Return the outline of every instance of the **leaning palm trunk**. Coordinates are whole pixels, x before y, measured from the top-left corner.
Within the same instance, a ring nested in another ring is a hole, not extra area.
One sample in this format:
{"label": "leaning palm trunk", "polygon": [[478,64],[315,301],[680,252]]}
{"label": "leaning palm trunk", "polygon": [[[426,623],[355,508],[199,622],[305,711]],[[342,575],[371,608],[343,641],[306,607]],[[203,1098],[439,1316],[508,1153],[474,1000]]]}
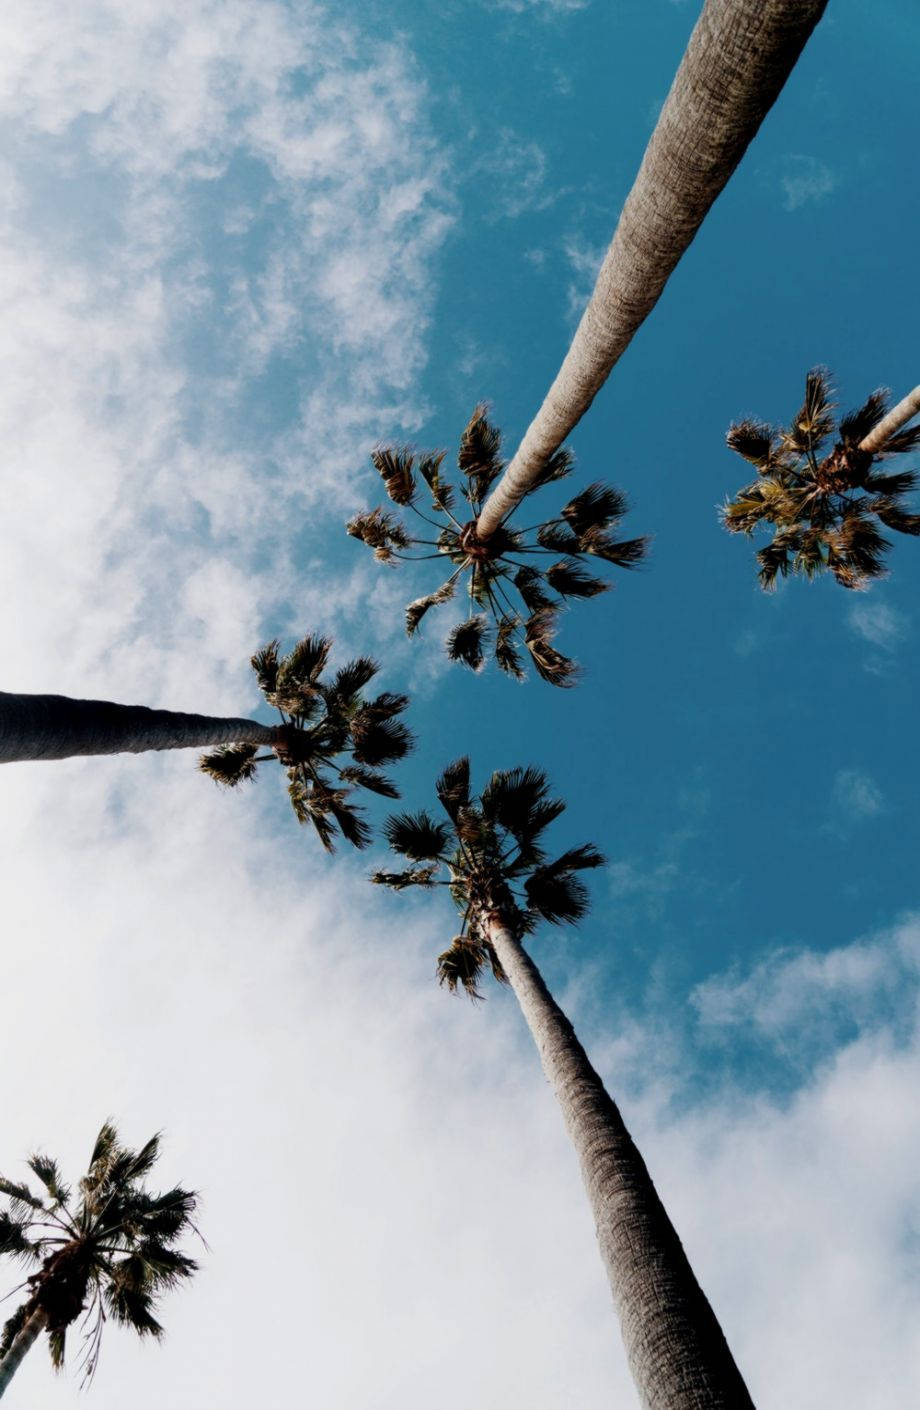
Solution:
{"label": "leaning palm trunk", "polygon": [[247,719],[213,717],[51,695],[15,694],[0,692],[0,762],[50,759],[129,752],[133,753],[227,743],[254,743],[272,746],[281,739],[284,731]]}
{"label": "leaning palm trunk", "polygon": [[917,386],[882,419],[860,443],[859,449],[874,454],[882,450],[886,442],[908,421],[920,412],[920,386]]}
{"label": "leaning palm trunk", "polygon": [[48,1314],[44,1309],[38,1308],[28,1318],[15,1338],[8,1352],[0,1361],[0,1397],[2,1397],[23,1359],[47,1324]]}
{"label": "leaning palm trunk", "polygon": [[533,960],[494,914],[481,924],[515,993],[539,1051],[545,1073],[560,1104],[568,1132],[578,1154],[595,1221],[600,1248],[616,1304],[631,1369],[644,1410],[753,1410],[753,1404],[714,1314],[693,1273],[680,1242],[618,1110],[589,1061],[569,1022],[552,998]]}
{"label": "leaning palm trunk", "polygon": [[649,143],[637,178],[627,199],[593,293],[559,373],[503,477],[484,506],[476,527],[479,539],[488,538],[534,483],[537,476],[585,413],[613,367],[657,301],[666,282],[772,106],[825,7],[826,0],[707,0]]}

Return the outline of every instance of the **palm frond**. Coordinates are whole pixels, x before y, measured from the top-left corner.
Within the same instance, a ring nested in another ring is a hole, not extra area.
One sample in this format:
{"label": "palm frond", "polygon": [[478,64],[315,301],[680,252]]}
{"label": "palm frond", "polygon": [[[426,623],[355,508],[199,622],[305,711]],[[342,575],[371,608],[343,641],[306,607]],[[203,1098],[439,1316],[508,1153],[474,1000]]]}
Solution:
{"label": "palm frond", "polygon": [[371,658],[360,657],[351,661],[337,671],[328,690],[328,695],[336,700],[351,703],[359,693],[373,678],[379,670],[379,664]]}
{"label": "palm frond", "polygon": [[455,592],[455,583],[453,579],[449,579],[433,593],[415,600],[406,606],[406,631],[409,636],[414,634],[423,616],[433,607],[441,604],[451,599]]}
{"label": "palm frond", "polygon": [[622,568],[631,569],[643,561],[648,554],[650,539],[646,536],[620,541],[613,539],[604,531],[597,529],[588,529],[579,540],[579,551],[599,557]]}
{"label": "palm frond", "polygon": [[66,1351],[66,1328],[56,1328],[48,1331],[48,1347],[53,1369],[58,1372],[63,1369]]}
{"label": "palm frond", "polygon": [[551,867],[536,867],[523,885],[529,908],[551,924],[573,923],[582,918],[588,909],[589,898],[586,886],[570,871],[556,872]]}
{"label": "palm frond", "polygon": [[560,512],[576,536],[580,538],[590,530],[605,528],[625,515],[628,507],[625,495],[619,490],[596,481],[570,501]]}
{"label": "palm frond", "polygon": [[426,455],[420,460],[418,467],[419,473],[425,481],[431,494],[432,506],[436,511],[447,513],[452,509],[454,501],[454,490],[450,484],[442,480],[440,472],[445,452]]}
{"label": "palm frond", "polygon": [[791,427],[783,434],[784,443],[803,454],[816,449],[820,443],[833,430],[833,420],[829,375],[824,368],[815,368],[807,374],[804,401]]}
{"label": "palm frond", "polygon": [[349,535],[358,539],[374,550],[376,559],[382,562],[392,562],[395,552],[407,549],[411,543],[411,538],[402,524],[389,512],[379,507],[362,515],[355,516],[346,524],[346,530]]}
{"label": "palm frond", "polygon": [[546,580],[554,591],[565,597],[589,598],[609,590],[612,585],[586,572],[575,559],[562,559],[549,567],[546,572]]}
{"label": "palm frond", "polygon": [[70,1196],[70,1189],[63,1183],[59,1167],[56,1161],[40,1153],[33,1153],[25,1162],[45,1187],[55,1204],[66,1204]]}
{"label": "palm frond", "polygon": [[314,689],[322,672],[325,668],[333,645],[331,638],[311,635],[301,639],[280,662],[278,672],[278,690],[295,686],[302,689]]}
{"label": "palm frond", "polygon": [[398,761],[414,748],[414,738],[409,730],[402,722],[375,712],[372,705],[357,712],[350,725],[353,757],[356,763],[373,767]]}
{"label": "palm frond", "polygon": [[887,408],[888,390],[883,388],[873,391],[861,407],[846,414],[839,422],[839,435],[845,445],[858,447],[859,443],[878,423],[884,415]]}
{"label": "palm frond", "polygon": [[920,424],[902,430],[889,437],[880,451],[876,452],[877,456],[886,457],[892,454],[909,452],[920,446]]}
{"label": "palm frond", "polygon": [[483,996],[477,986],[487,957],[482,947],[459,935],[452,942],[449,948],[438,956],[437,964],[438,982],[452,993],[457,993],[460,988],[473,1000],[482,1000]]}
{"label": "palm frond", "polygon": [[496,634],[495,655],[496,662],[503,671],[518,680],[525,680],[525,675],[521,656],[516,648],[514,639],[521,620],[516,616],[504,617],[500,620]]}
{"label": "palm frond", "polygon": [[458,458],[459,469],[468,479],[467,498],[474,506],[481,503],[495,479],[499,476],[503,468],[503,463],[499,456],[501,437],[499,430],[489,422],[486,415],[487,407],[483,404],[477,406],[461,437]]}
{"label": "palm frond", "polygon": [[571,473],[574,466],[574,455],[568,450],[563,448],[556,451],[545,464],[528,490],[528,494],[545,485],[563,479]]}
{"label": "palm frond", "polygon": [[40,1256],[39,1247],[27,1236],[30,1222],[27,1218],[15,1218],[10,1211],[0,1211],[0,1256],[5,1256],[28,1263],[36,1261]]}
{"label": "palm frond", "polygon": [[3,1325],[2,1334],[0,1334],[0,1362],[6,1356],[19,1333],[24,1326],[30,1312],[29,1303],[24,1303],[16,1309]]}
{"label": "palm frond", "polygon": [[759,468],[764,470],[769,466],[776,433],[768,424],[751,419],[744,419],[731,425],[726,436],[726,442],[728,447]]}
{"label": "palm frond", "polygon": [[219,746],[214,750],[199,757],[198,769],[221,785],[234,787],[242,782],[251,780],[255,777],[257,766],[255,759],[259,746],[249,744]]}
{"label": "palm frond", "polygon": [[437,797],[452,820],[456,822],[462,809],[470,807],[470,760],[465,756],[454,761],[445,768],[436,781],[435,788]]}
{"label": "palm frond", "polygon": [[550,522],[539,526],[537,533],[537,542],[543,547],[570,556],[576,556],[582,551],[580,545],[578,537],[567,528],[555,523]]}
{"label": "palm frond", "polygon": [[548,609],[532,614],[526,624],[525,645],[529,651],[535,667],[542,679],[555,686],[565,688],[573,686],[577,679],[577,669],[574,662],[560,653],[552,645],[552,639],[555,629],[555,613]]}
{"label": "palm frond", "polygon": [[441,857],[447,847],[450,836],[448,826],[434,821],[426,811],[413,814],[409,812],[390,816],[384,824],[384,832],[391,849],[413,861],[432,861]]}
{"label": "palm frond", "polygon": [[392,782],[384,775],[375,770],[357,765],[348,765],[341,769],[339,775],[342,781],[362,787],[379,795],[394,799],[399,797],[399,791]]}
{"label": "palm frond", "polygon": [[548,608],[555,608],[559,606],[558,602],[543,591],[543,575],[537,570],[524,565],[517,571],[512,580],[530,614]]}
{"label": "palm frond", "polygon": [[279,663],[279,654],[280,642],[277,638],[273,640],[253,654],[250,661],[252,668],[256,675],[259,687],[270,703],[274,703],[271,698],[276,688]]}
{"label": "palm frond", "polygon": [[397,873],[384,872],[380,871],[373,873],[370,879],[374,884],[383,885],[397,891],[403,890],[410,886],[416,886],[431,887],[437,874],[438,866],[414,867]]}
{"label": "palm frond", "polygon": [[486,617],[482,614],[477,614],[456,626],[449,634],[446,643],[446,648],[449,659],[466,664],[474,671],[478,671],[484,663],[484,645],[488,640],[490,634]]}
{"label": "palm frond", "polygon": [[374,450],[371,455],[372,462],[382,477],[388,495],[392,501],[401,506],[409,506],[415,497],[414,456],[407,447],[398,447],[386,448],[382,447]]}

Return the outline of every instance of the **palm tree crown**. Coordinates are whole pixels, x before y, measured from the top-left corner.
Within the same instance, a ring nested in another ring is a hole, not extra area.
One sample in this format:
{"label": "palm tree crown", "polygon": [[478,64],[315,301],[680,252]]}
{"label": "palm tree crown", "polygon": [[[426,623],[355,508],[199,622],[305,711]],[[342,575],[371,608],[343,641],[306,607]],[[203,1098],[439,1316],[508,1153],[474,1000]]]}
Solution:
{"label": "palm tree crown", "polygon": [[[576,665],[551,645],[557,617],[565,599],[595,597],[612,585],[584,570],[581,559],[592,556],[628,569],[640,562],[647,551],[647,539],[617,540],[612,533],[628,509],[622,492],[594,483],[566,504],[557,517],[518,531],[503,521],[486,542],[477,538],[476,521],[489,488],[502,471],[500,432],[487,419],[485,406],[477,406],[461,438],[457,465],[465,479],[460,491],[473,517],[466,524],[454,515],[455,491],[440,475],[445,452],[417,456],[406,448],[377,449],[371,457],[394,504],[410,509],[437,534],[434,539],[415,532],[393,514],[379,507],[350,521],[346,531],[372,548],[379,562],[446,556],[454,570],[435,592],[411,602],[406,609],[406,633],[413,636],[427,610],[454,597],[459,578],[468,573],[469,618],[451,630],[446,642],[448,657],[477,670],[484,664],[484,651],[491,644],[498,667],[518,679],[524,678],[523,646],[541,678],[556,686],[574,685]],[[570,474],[574,458],[564,448],[553,455],[529,488],[529,493]],[[418,507],[418,474],[430,493],[432,518]]]}
{"label": "palm tree crown", "polygon": [[920,426],[898,431],[873,452],[862,444],[886,414],[887,392],[874,391],[863,405],[840,419],[833,444],[827,445],[835,430],[828,374],[820,368],[807,373],[804,403],[788,430],[748,419],[731,425],[727,437],[728,446],[758,468],[758,478],[726,503],[721,513],[726,529],[751,535],[759,525],[772,528],[773,540],[757,552],[760,584],[767,590],[774,588],[778,577],[793,573],[812,578],[828,570],[843,587],[857,589],[884,574],[884,555],[892,545],[877,526],[912,535],[920,535],[920,516],[907,511],[903,497],[918,485],[916,472],[880,473],[873,468],[878,458],[910,451],[920,445]]}
{"label": "palm tree crown", "polygon": [[534,929],[540,919],[555,924],[577,922],[588,908],[587,889],[575,873],[602,865],[605,860],[591,843],[571,850],[548,862],[541,840],[544,829],[565,810],[564,802],[549,797],[546,776],[536,768],[523,768],[494,772],[477,800],[470,798],[470,761],[464,757],[449,765],[436,782],[436,793],[449,821],[437,822],[427,812],[393,815],[384,826],[391,848],[415,864],[401,873],[376,872],[371,880],[400,891],[408,886],[446,885],[462,917],[461,930],[438,960],[439,981],[455,993],[460,986],[473,998],[481,998],[477,983],[486,965],[498,981],[505,982],[505,973],[483,926],[494,915],[517,940]]}
{"label": "palm tree crown", "polygon": [[113,1124],[105,1123],[97,1136],[88,1169],[75,1194],[63,1183],[56,1161],[36,1153],[27,1162],[44,1191],[36,1195],[28,1184],[0,1178],[0,1190],[8,1199],[7,1209],[0,1211],[0,1252],[37,1268],[26,1280],[27,1298],[3,1327],[0,1360],[6,1356],[28,1320],[37,1312],[43,1313],[52,1361],[57,1370],[64,1364],[66,1329],[82,1315],[85,1332],[81,1364],[88,1379],[96,1368],[104,1322],[108,1317],[144,1336],[161,1337],[163,1329],[154,1316],[159,1295],[194,1275],[198,1264],[176,1248],[176,1243],[194,1229],[193,1218],[198,1196],[178,1186],[159,1195],[148,1192],[143,1184],[159,1155],[159,1136],[155,1136],[136,1152],[124,1147]]}
{"label": "palm tree crown", "polygon": [[[410,731],[398,718],[409,704],[406,695],[384,693],[367,700],[361,692],[380,669],[375,661],[361,657],[346,664],[327,683],[321,679],[333,644],[329,637],[304,637],[286,656],[279,656],[279,641],[273,640],[250,659],[265,700],[278,711],[285,726],[284,738],[269,755],[259,755],[257,744],[226,745],[201,757],[200,768],[217,782],[231,787],[254,777],[258,763],[276,758],[287,768],[290,802],[300,823],[312,823],[324,847],[331,852],[336,828],[355,848],[367,847],[372,833],[348,798],[355,786],[395,799],[400,794],[379,767],[403,758],[414,744]],[[353,761],[340,766],[336,761],[343,754]]]}

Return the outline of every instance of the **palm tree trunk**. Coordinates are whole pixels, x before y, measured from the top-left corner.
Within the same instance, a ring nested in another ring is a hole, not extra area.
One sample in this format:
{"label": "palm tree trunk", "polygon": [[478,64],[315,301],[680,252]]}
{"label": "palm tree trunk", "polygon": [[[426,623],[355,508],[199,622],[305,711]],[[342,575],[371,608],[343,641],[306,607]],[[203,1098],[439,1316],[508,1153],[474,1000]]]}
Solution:
{"label": "palm tree trunk", "polygon": [[514,991],[541,1056],[544,1071],[561,1106],[568,1132],[578,1155],[594,1217],[601,1252],[619,1316],[630,1366],[644,1410],[753,1410],[753,1404],[713,1312],[694,1275],[681,1244],[619,1112],[590,1063],[569,1022],[551,996],[533,960],[493,913],[481,923]]}
{"label": "palm tree trunk", "polygon": [[15,1373],[32,1345],[47,1325],[48,1315],[44,1309],[38,1308],[30,1315],[13,1341],[7,1353],[0,1362],[0,1397],[2,1397]]}
{"label": "palm tree trunk", "polygon": [[859,449],[874,454],[883,450],[885,443],[893,435],[908,421],[920,412],[920,386],[917,386],[882,419],[877,425],[860,443]]}
{"label": "palm tree trunk", "polygon": [[477,524],[477,537],[487,539],[525,494],[545,464],[583,416],[615,364],[659,298],[665,284],[776,99],[824,9],[827,0],[706,0],[617,226],[592,295],[558,375],[501,480],[485,504]]}
{"label": "palm tree trunk", "polygon": [[213,717],[51,695],[0,693],[0,762],[67,758],[71,756],[139,752],[244,742],[273,745],[283,737],[284,730],[247,719]]}

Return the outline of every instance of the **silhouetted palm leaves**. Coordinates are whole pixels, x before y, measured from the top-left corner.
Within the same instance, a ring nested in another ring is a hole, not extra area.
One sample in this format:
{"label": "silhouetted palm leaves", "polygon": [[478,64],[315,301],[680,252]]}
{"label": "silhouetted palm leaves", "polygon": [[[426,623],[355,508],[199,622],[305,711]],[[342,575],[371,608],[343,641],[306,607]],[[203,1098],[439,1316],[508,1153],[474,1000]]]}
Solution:
{"label": "silhouetted palm leaves", "polygon": [[757,467],[759,477],[724,505],[722,516],[726,529],[751,535],[759,525],[772,529],[773,540],[757,553],[761,586],[770,591],[779,577],[798,573],[810,579],[828,570],[844,588],[859,588],[884,574],[884,556],[891,545],[878,526],[912,535],[920,535],[920,515],[909,512],[904,497],[918,485],[916,472],[880,473],[872,468],[880,458],[913,450],[920,445],[920,426],[896,432],[875,455],[861,449],[860,443],[886,413],[887,393],[876,390],[859,409],[840,419],[836,440],[828,451],[826,443],[835,430],[828,375],[819,368],[807,374],[804,404],[788,430],[747,419],[729,427],[727,445]]}
{"label": "silhouetted palm leaves", "polygon": [[409,886],[446,885],[462,917],[461,930],[438,960],[439,981],[454,992],[461,987],[473,998],[481,997],[477,984],[486,966],[500,982],[506,977],[482,926],[486,917],[498,915],[503,926],[518,938],[533,930],[540,919],[556,924],[577,922],[589,904],[586,887],[575,873],[604,864],[602,855],[590,844],[569,851],[549,862],[541,842],[544,829],[565,810],[563,801],[549,797],[545,774],[533,768],[495,772],[477,800],[471,797],[469,760],[463,757],[448,766],[437,781],[435,790],[449,822],[438,822],[425,812],[397,814],[388,819],[384,830],[392,850],[416,864],[399,873],[376,872],[371,880],[399,891]]}
{"label": "silhouetted palm leaves", "polygon": [[[595,483],[565,505],[559,517],[520,531],[503,524],[487,541],[479,542],[474,528],[483,501],[502,469],[499,434],[479,405],[462,435],[457,463],[464,480],[460,492],[473,518],[455,517],[456,491],[440,475],[444,453],[417,456],[407,448],[379,449],[371,457],[394,504],[410,509],[437,534],[434,538],[415,533],[392,514],[379,507],[348,522],[347,532],[370,546],[379,562],[446,557],[454,567],[448,579],[435,591],[410,603],[406,609],[407,635],[414,635],[428,610],[453,598],[460,580],[468,574],[469,619],[451,630],[446,642],[448,657],[479,671],[490,649],[500,669],[521,680],[527,653],[541,678],[559,687],[575,684],[576,665],[550,645],[558,614],[565,600],[594,597],[612,585],[588,572],[580,560],[595,557],[628,569],[637,565],[647,552],[647,539],[618,540],[614,534],[628,507],[621,492]],[[562,449],[553,456],[530,492],[569,475],[573,462],[570,453]],[[420,481],[428,488],[432,518],[418,507]]]}
{"label": "silhouetted palm leaves", "polygon": [[[379,767],[400,760],[413,746],[412,735],[398,717],[407,707],[408,697],[387,692],[366,700],[362,692],[380,668],[369,658],[354,659],[327,681],[322,680],[333,642],[327,637],[306,637],[287,656],[279,656],[279,641],[272,641],[252,657],[252,665],[266,701],[278,710],[287,728],[286,740],[269,754],[258,754],[258,745],[227,745],[202,756],[199,767],[217,782],[231,787],[254,777],[258,763],[278,758],[288,771],[290,802],[300,823],[312,823],[324,847],[331,852],[336,829],[358,849],[367,846],[372,834],[349,797],[355,786],[395,799],[399,792]],[[341,765],[336,760],[348,755],[352,762]]]}
{"label": "silhouetted palm leaves", "polygon": [[0,1212],[0,1253],[37,1268],[25,1280],[26,1299],[5,1324],[0,1341],[0,1358],[4,1357],[24,1324],[38,1310],[45,1312],[51,1358],[56,1369],[63,1366],[67,1329],[82,1316],[84,1332],[81,1365],[86,1379],[95,1371],[104,1322],[109,1317],[144,1336],[160,1337],[163,1329],[154,1316],[158,1297],[195,1273],[198,1264],[175,1247],[178,1241],[192,1232],[197,1195],[178,1187],[156,1195],[147,1192],[144,1181],[159,1156],[159,1137],[155,1136],[136,1152],[123,1146],[113,1125],[105,1123],[96,1140],[88,1170],[74,1194],[62,1181],[56,1161],[36,1153],[26,1162],[42,1187],[38,1195],[26,1183],[0,1178],[0,1192],[7,1197],[7,1208]]}

